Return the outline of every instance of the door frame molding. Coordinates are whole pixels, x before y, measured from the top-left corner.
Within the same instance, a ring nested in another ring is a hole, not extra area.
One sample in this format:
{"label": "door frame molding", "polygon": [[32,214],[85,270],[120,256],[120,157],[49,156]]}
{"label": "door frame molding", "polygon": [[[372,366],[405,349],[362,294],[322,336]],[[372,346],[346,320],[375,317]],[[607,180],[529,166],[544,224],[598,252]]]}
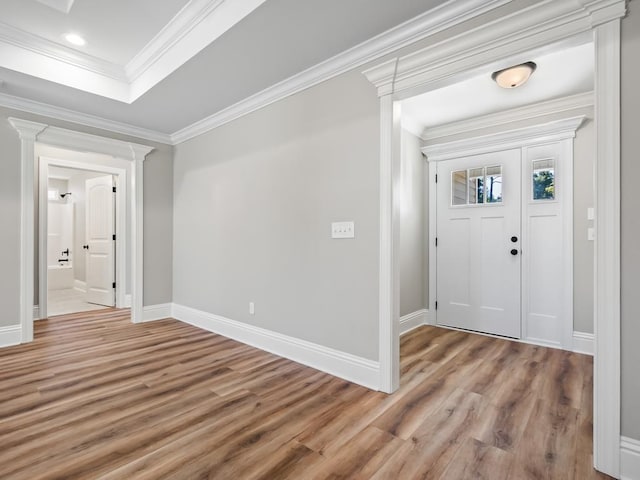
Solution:
{"label": "door frame molding", "polygon": [[21,176],[20,253],[20,313],[21,343],[33,342],[34,302],[34,294],[35,220],[35,175],[37,160],[35,153],[36,143],[87,153],[103,154],[133,162],[129,178],[130,193],[127,206],[131,208],[131,276],[133,280],[131,287],[132,302],[131,317],[134,323],[143,322],[143,165],[145,158],[154,148],[149,146],[65,129],[33,121],[11,117],[7,120],[18,133],[21,145]]}
{"label": "door frame molding", "polygon": [[[116,231],[115,249],[116,271],[116,308],[127,308],[126,293],[124,286],[127,282],[126,267],[126,260],[128,247],[127,243],[126,214],[127,198],[126,194],[127,176],[126,169],[86,162],[54,158],[49,156],[39,156],[39,177],[38,242],[39,284],[38,307],[40,318],[48,318],[48,212],[48,185],[49,167],[54,166],[101,173],[115,177],[117,186],[115,203]],[[133,284],[132,277],[129,284]],[[80,253],[74,251],[74,255]]]}
{"label": "door frame molding", "polygon": [[[471,156],[514,149],[521,150],[520,164],[525,165],[524,157],[526,148],[551,143],[573,141],[577,131],[584,122],[586,115],[570,115],[565,118],[485,135],[470,136],[459,140],[432,144],[422,147],[421,151],[426,156],[429,167],[429,185],[434,186],[438,163]],[[569,162],[561,167],[561,184],[564,196],[562,205],[564,221],[563,226],[563,251],[572,253],[564,257],[566,264],[562,266],[568,276],[564,279],[562,304],[563,308],[563,321],[560,345],[546,343],[542,345],[573,350],[573,182],[573,147],[567,154],[570,158]],[[430,310],[436,313],[430,319],[437,325],[437,311],[434,306],[437,296],[437,249],[434,244],[437,234],[437,188],[429,187],[429,239],[428,244],[429,266],[429,288]],[[526,324],[521,316],[522,337],[520,341],[541,345],[540,343],[526,337]],[[527,294],[522,291],[521,304],[523,308],[527,300]],[[528,173],[523,170],[519,182],[527,183],[521,179],[528,178]],[[523,203],[519,210],[523,216],[528,206]]]}
{"label": "door frame molding", "polygon": [[379,342],[380,390],[393,393],[399,386],[399,309],[398,200],[400,154],[394,139],[399,135],[400,100],[471,77],[527,61],[529,57],[552,46],[571,45],[587,41],[595,43],[595,115],[597,151],[595,174],[595,230],[594,319],[595,341],[594,370],[594,468],[617,478],[620,474],[620,372],[620,21],[626,14],[626,0],[542,0],[536,4],[485,22],[480,25],[409,54],[392,58],[362,72],[377,89],[380,103],[380,187]]}

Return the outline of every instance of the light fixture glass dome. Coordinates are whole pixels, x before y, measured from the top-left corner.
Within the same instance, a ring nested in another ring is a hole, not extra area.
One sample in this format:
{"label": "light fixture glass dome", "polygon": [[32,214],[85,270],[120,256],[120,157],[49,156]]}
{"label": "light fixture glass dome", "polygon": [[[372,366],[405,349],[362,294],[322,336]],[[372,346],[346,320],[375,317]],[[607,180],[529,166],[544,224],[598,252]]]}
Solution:
{"label": "light fixture glass dome", "polygon": [[535,70],[537,66],[534,62],[528,62],[508,68],[492,73],[492,78],[501,88],[515,88],[520,86],[527,82],[531,75]]}

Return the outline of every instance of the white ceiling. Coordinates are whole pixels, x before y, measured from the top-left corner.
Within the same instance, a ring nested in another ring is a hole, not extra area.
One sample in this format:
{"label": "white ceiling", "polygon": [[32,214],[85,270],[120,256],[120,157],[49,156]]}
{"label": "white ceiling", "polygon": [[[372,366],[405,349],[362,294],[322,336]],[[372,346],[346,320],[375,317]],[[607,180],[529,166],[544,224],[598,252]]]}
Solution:
{"label": "white ceiling", "polygon": [[[2,23],[48,40],[118,65],[124,65],[129,61],[183,8],[189,0],[76,0],[67,14],[35,0],[0,0],[0,8],[2,12],[0,19]],[[74,32],[83,36],[88,43],[83,47],[75,47],[64,42],[64,35],[69,32]]]}
{"label": "white ceiling", "polygon": [[491,78],[491,70],[459,82],[403,101],[402,108],[403,126],[419,136],[425,128],[437,126],[519,107],[544,101],[592,91],[594,80],[594,50],[592,42],[541,55],[536,55],[526,59],[537,63],[537,68],[526,84],[514,89],[505,89],[498,86]]}
{"label": "white ceiling", "polygon": [[[227,110],[272,88],[277,92],[280,84],[314,68],[321,71],[325,62],[339,57],[347,69],[363,58],[373,58],[367,49],[371,41],[391,43],[400,37],[397,27],[405,22],[431,21],[433,29],[464,19],[466,14],[476,15],[509,2],[504,0],[326,0],[316,2],[286,0],[0,0],[0,105],[16,108],[170,143],[183,132],[217,116],[224,118]],[[68,31],[85,35],[87,43],[83,48],[67,45],[63,37]],[[416,34],[407,27],[402,35]]]}

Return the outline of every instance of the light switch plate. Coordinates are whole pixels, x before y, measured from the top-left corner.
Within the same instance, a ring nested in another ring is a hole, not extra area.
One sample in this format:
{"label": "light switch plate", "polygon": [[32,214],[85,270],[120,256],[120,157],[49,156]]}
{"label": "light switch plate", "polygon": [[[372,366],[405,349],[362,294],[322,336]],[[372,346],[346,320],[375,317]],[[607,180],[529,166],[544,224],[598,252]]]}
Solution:
{"label": "light switch plate", "polygon": [[594,241],[595,239],[595,230],[593,227],[589,227],[587,230],[587,237],[588,241]]}
{"label": "light switch plate", "polygon": [[587,220],[594,220],[594,209],[593,207],[589,207],[587,210]]}
{"label": "light switch plate", "polygon": [[331,225],[331,237],[335,239],[340,239],[355,238],[355,231],[354,222],[349,221],[347,222],[333,222]]}

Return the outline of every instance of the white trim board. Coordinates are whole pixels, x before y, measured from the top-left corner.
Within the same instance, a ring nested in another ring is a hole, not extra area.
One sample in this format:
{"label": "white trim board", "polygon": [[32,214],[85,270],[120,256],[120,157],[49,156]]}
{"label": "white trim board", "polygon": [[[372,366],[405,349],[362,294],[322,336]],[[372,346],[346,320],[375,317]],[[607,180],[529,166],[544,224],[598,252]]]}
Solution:
{"label": "white trim board", "polygon": [[379,384],[379,373],[378,362],[356,356],[313,343],[243,323],[219,316],[180,305],[173,304],[173,315],[176,319],[203,329],[269,352],[366,387],[377,391]]}
{"label": "white trim board", "polygon": [[129,203],[131,212],[132,240],[130,255],[132,286],[132,303],[131,316],[134,323],[142,320],[143,267],[143,163],[146,156],[153,148],[148,146],[96,136],[50,126],[46,124],[15,118],[8,118],[9,122],[18,133],[21,144],[21,165],[20,268],[20,319],[22,343],[33,341],[34,295],[35,208],[35,146],[36,142],[82,152],[100,153],[132,161],[132,172],[129,178],[131,192]]}
{"label": "white trim board", "polygon": [[380,218],[381,231],[380,248],[380,292],[379,357],[382,384],[397,388],[399,363],[393,330],[397,315],[392,301],[397,288],[394,270],[398,263],[391,235],[384,237],[396,222],[398,197],[395,193],[399,176],[395,173],[398,151],[393,147],[395,118],[393,105],[406,98],[451,84],[492,67],[492,71],[527,60],[531,53],[543,49],[575,42],[576,36],[587,36],[594,41],[596,51],[594,105],[597,144],[596,175],[596,219],[594,311],[595,345],[594,368],[594,466],[599,470],[617,478],[620,473],[620,182],[620,19],[626,15],[626,0],[579,0],[571,1],[543,0],[495,21],[491,21],[408,55],[392,58],[362,72],[377,89],[380,100],[380,195],[381,199]]}
{"label": "white trim board", "polygon": [[574,331],[573,334],[573,351],[577,353],[587,354],[593,356],[594,352],[595,337],[593,333],[589,333]]}
{"label": "white trim board", "polygon": [[0,348],[12,346],[17,345],[21,343],[21,325],[14,325],[12,326],[0,327]]}
{"label": "white trim board", "polygon": [[400,317],[400,335],[407,333],[420,326],[428,324],[428,310],[422,309]]}
{"label": "white trim board", "polygon": [[627,437],[622,436],[620,444],[621,452],[621,474],[620,476],[621,480],[640,480],[640,441]]}
{"label": "white trim board", "polygon": [[450,123],[422,129],[417,136],[426,142],[433,142],[444,137],[462,134],[467,134],[479,130],[504,125],[509,125],[521,121],[534,119],[544,116],[562,113],[573,110],[585,108],[592,108],[594,103],[594,95],[593,91],[550,100],[490,114],[466,119]]}
{"label": "white trim board", "polygon": [[143,307],[143,322],[148,322],[171,318],[173,317],[173,303],[166,303],[164,304],[160,304],[147,306]]}

